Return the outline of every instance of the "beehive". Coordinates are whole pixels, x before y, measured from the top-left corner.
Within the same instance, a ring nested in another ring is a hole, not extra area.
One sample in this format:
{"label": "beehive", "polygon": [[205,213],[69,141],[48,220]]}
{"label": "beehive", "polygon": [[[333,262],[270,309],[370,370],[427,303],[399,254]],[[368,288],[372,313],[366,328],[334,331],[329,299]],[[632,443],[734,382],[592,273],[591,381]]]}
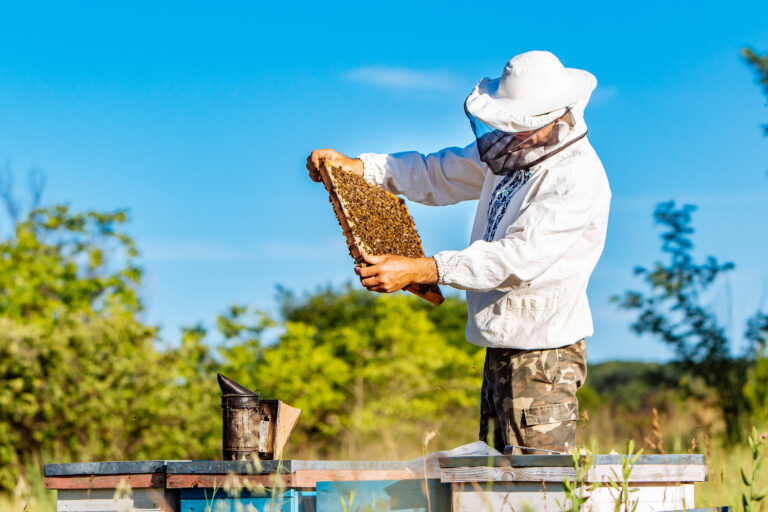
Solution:
{"label": "beehive", "polygon": [[[350,254],[358,266],[366,266],[361,252],[373,255],[391,254],[415,258],[424,257],[424,252],[412,218],[402,199],[378,187],[368,184],[362,177],[328,165],[322,165],[320,171],[323,182],[329,194],[329,199],[346,238]],[[404,289],[438,305],[444,300],[438,285],[412,284]]]}

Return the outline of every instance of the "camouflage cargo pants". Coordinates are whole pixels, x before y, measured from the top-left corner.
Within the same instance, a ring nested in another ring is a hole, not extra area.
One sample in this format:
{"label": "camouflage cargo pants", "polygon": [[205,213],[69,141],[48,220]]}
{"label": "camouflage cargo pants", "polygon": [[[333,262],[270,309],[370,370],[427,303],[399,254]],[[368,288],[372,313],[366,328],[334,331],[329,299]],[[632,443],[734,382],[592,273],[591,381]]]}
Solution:
{"label": "camouflage cargo pants", "polygon": [[[575,447],[576,426],[578,418],[578,404],[575,394],[586,378],[586,343],[582,340],[571,345],[555,349],[527,350],[488,348],[486,353],[481,394],[481,413],[480,440],[488,442],[501,451],[507,446],[514,445],[558,451],[567,451]],[[493,443],[488,437],[493,432]],[[518,449],[514,453],[523,453]]]}

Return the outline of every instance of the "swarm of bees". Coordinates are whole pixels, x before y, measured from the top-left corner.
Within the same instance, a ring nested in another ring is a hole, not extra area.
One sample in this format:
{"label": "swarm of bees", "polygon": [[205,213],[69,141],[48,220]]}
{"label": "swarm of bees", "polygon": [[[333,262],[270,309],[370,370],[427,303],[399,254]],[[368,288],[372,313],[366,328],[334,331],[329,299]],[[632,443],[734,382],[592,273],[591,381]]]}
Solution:
{"label": "swarm of bees", "polygon": [[[419,235],[415,228],[413,220],[403,200],[380,188],[369,184],[361,177],[330,165],[326,163],[320,171],[338,220],[345,234],[350,254],[358,265],[365,265],[361,252],[376,255],[390,254],[415,258],[424,257],[424,253]],[[408,286],[406,289],[438,305],[444,300],[438,285],[420,285]]]}

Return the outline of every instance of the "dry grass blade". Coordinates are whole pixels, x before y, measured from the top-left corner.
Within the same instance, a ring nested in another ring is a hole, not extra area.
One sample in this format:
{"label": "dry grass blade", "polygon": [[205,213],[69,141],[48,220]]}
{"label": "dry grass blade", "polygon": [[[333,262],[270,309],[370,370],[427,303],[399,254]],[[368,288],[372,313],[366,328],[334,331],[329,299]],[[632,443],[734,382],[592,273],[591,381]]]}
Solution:
{"label": "dry grass blade", "polygon": [[654,407],[652,410],[652,432],[650,437],[645,437],[646,445],[660,454],[665,454],[663,434],[660,424],[658,410]]}

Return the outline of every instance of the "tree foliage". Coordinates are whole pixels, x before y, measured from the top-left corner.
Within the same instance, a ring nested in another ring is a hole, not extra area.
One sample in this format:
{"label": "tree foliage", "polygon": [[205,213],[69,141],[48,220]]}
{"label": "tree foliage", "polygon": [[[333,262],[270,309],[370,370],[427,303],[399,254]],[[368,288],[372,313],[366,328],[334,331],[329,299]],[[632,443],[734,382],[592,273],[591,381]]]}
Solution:
{"label": "tree foliage", "polygon": [[713,255],[696,262],[692,254],[693,244],[691,238],[694,232],[691,215],[695,207],[687,204],[677,209],[674,201],[658,204],[654,214],[655,221],[666,229],[662,234],[662,252],[668,256],[668,261],[656,263],[652,268],[636,267],[635,272],[646,284],[647,292],[629,291],[622,296],[613,298],[622,308],[637,312],[637,318],[630,326],[638,335],[650,334],[672,347],[677,355],[677,365],[681,373],[698,378],[715,391],[725,422],[729,439],[735,440],[742,432],[742,423],[752,406],[743,392],[757,353],[763,350],[767,323],[765,315],[759,311],[749,321],[746,337],[751,343],[745,354],[733,354],[731,342],[715,313],[703,303],[705,294],[721,275],[733,269],[733,262],[720,263]]}
{"label": "tree foliage", "polygon": [[632,324],[632,329],[640,335],[647,332],[659,335],[662,340],[674,348],[680,360],[688,365],[711,363],[729,358],[728,340],[715,315],[701,304],[701,294],[709,288],[720,274],[735,268],[731,262],[720,264],[715,257],[710,256],[701,262],[696,262],[691,253],[693,245],[690,238],[694,231],[691,225],[691,214],[696,208],[688,204],[677,210],[674,201],[658,204],[654,216],[656,222],[666,227],[667,231],[662,234],[662,251],[670,257],[666,263],[658,262],[650,269],[640,266],[635,268],[635,275],[640,277],[650,286],[651,292],[648,296],[638,292],[628,292],[621,302],[623,308],[639,310],[638,320]]}
{"label": "tree foliage", "polygon": [[[406,295],[381,296],[349,288],[322,291],[299,298],[283,290],[280,297],[281,317],[278,321],[257,309],[233,304],[215,320],[215,337],[201,324],[185,328],[176,342],[163,343],[156,328],[142,321],[141,274],[135,242],[125,231],[126,211],[77,213],[64,206],[36,210],[17,222],[14,233],[0,242],[0,381],[0,489],[10,487],[26,463],[39,457],[46,461],[181,458],[218,458],[221,442],[221,415],[216,373],[220,371],[271,398],[278,398],[305,410],[289,449],[301,455],[331,454],[336,457],[366,454],[372,457],[417,456],[423,431],[437,427],[448,444],[472,441],[474,428],[481,372],[481,350],[463,342],[464,302],[450,297],[440,309]],[[263,342],[268,331],[272,342]]]}
{"label": "tree foliage", "polygon": [[0,243],[0,379],[4,384],[0,389],[0,488],[11,485],[22,464],[36,457],[59,460],[176,457],[215,454],[214,425],[200,419],[211,412],[189,407],[196,385],[182,385],[184,377],[196,384],[203,373],[206,380],[214,368],[206,350],[187,335],[177,350],[158,351],[156,329],[142,322],[139,294],[142,272],[135,262],[138,254],[133,240],[122,230],[127,218],[126,211],[74,213],[64,206],[34,211],[17,223],[14,234]]}
{"label": "tree foliage", "polygon": [[[760,55],[750,48],[744,48],[742,51],[742,56],[754,69],[757,75],[759,83],[763,89],[767,97],[768,95],[768,54]],[[767,136],[768,134],[768,122],[762,126]]]}
{"label": "tree foliage", "polygon": [[382,457],[382,444],[389,455],[418,454],[419,441],[426,430],[438,428],[448,440],[472,441],[464,437],[477,421],[477,402],[481,373],[481,350],[465,342],[459,346],[455,341],[463,329],[463,302],[455,298],[447,299],[444,310],[427,305],[419,299],[402,294],[383,296],[347,287],[340,291],[324,290],[300,300],[284,290],[280,298],[284,329],[276,344],[263,348],[259,358],[241,357],[228,348],[221,351],[228,374],[269,396],[277,397],[304,410],[294,441],[293,453],[351,457],[355,454]]}

